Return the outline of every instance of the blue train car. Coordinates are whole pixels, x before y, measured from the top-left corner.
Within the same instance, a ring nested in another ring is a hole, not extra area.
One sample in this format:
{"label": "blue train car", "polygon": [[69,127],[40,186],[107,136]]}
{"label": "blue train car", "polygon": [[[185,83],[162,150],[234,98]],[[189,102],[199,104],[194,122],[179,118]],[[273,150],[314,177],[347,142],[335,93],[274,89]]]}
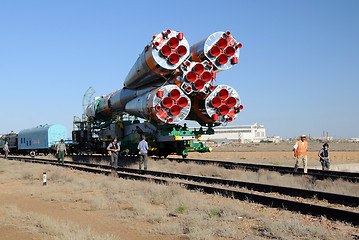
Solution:
{"label": "blue train car", "polygon": [[62,125],[51,125],[45,124],[47,125],[41,125],[34,128],[27,129],[23,130],[18,133],[18,149],[20,153],[31,152],[29,151],[34,150],[37,152],[49,153],[51,146],[58,142],[62,139],[67,139],[67,128]]}

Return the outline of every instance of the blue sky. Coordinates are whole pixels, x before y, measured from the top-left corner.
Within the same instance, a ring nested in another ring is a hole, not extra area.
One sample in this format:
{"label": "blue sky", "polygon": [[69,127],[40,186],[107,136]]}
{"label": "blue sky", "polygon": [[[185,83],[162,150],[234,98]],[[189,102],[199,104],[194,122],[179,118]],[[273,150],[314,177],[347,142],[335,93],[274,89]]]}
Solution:
{"label": "blue sky", "polygon": [[226,84],[235,88],[239,94],[244,108],[232,125],[252,124],[256,122],[265,125],[268,135],[278,135],[285,138],[306,134],[320,136],[324,130],[336,138],[359,137],[359,93],[359,1],[285,1],[179,1],[127,1],[124,5],[123,1],[32,1],[2,0],[0,4],[0,79],[2,106],[0,116],[0,134],[48,123],[65,125],[71,132],[73,116],[82,115],[82,96],[90,85],[96,90],[96,96],[107,94],[122,87],[124,79],[140,53],[153,35],[167,29],[171,29],[183,32],[190,45],[194,44],[214,32],[229,30],[243,46],[238,65],[226,71],[217,74],[217,84]]}

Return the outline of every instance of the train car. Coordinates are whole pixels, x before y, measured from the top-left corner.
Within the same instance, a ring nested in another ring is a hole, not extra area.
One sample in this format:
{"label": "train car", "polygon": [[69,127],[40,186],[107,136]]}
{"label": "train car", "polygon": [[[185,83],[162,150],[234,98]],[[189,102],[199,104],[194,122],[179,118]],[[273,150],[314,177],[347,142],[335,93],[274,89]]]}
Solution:
{"label": "train car", "polygon": [[4,150],[3,150],[6,140],[8,143],[8,145],[10,152],[16,154],[18,151],[17,144],[18,146],[18,138],[16,133],[12,132],[11,132],[8,134],[2,135],[0,138],[0,150],[1,154],[4,154]]}
{"label": "train car", "polygon": [[23,130],[18,133],[18,152],[25,154],[29,153],[31,150],[35,150],[38,153],[42,153],[47,154],[51,152],[51,147],[53,146],[62,139],[67,139],[67,128],[62,125],[52,125],[44,124],[46,125],[41,125],[34,128],[26,129]]}

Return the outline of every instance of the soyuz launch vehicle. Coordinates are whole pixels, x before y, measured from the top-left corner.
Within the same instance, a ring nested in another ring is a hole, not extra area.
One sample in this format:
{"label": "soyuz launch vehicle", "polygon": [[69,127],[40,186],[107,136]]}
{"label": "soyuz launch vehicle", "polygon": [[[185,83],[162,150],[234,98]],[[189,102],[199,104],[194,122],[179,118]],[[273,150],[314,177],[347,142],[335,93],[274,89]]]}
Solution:
{"label": "soyuz launch vehicle", "polygon": [[[183,33],[171,30],[166,30],[154,36],[142,52],[125,78],[123,88],[109,94],[95,98],[86,108],[86,121],[74,121],[76,128],[73,132],[73,143],[85,150],[93,149],[100,153],[106,146],[107,142],[116,136],[121,142],[122,154],[137,155],[137,145],[142,135],[146,135],[150,148],[149,154],[160,156],[166,156],[170,154],[177,154],[185,157],[189,151],[207,152],[211,150],[199,141],[201,135],[215,133],[212,127],[233,121],[243,108],[238,94],[234,88],[224,84],[214,85],[214,80],[219,72],[229,69],[238,63],[241,45],[229,31],[213,33],[196,44],[190,46]],[[184,120],[195,121],[207,128],[204,132],[201,126],[197,131],[191,131],[185,126],[178,125]],[[142,123],[139,119],[143,119]]]}

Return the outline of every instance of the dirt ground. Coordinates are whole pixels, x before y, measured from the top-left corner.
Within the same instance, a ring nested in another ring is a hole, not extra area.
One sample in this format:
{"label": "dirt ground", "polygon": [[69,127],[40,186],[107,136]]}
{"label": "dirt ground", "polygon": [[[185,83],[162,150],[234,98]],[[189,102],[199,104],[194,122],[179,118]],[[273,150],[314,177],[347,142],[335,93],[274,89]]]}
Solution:
{"label": "dirt ground", "polygon": [[[25,184],[20,180],[9,180],[8,182],[0,184],[0,207],[16,206],[18,210],[24,213],[26,219],[28,214],[40,214],[56,220],[65,221],[69,223],[75,223],[81,228],[91,228],[96,234],[103,235],[111,234],[112,239],[151,239],[155,240],[180,239],[180,237],[173,236],[167,236],[152,234],[148,234],[149,223],[143,221],[129,222],[119,222],[112,216],[110,211],[106,210],[100,211],[91,211],[88,206],[80,201],[71,202],[52,199],[49,201],[35,194],[30,194],[24,190]],[[25,239],[54,239],[54,238],[44,236],[43,232],[31,231],[31,225],[25,221],[17,219],[15,223],[8,223],[5,219],[3,222],[0,216],[0,240]],[[48,186],[41,186],[43,182],[39,181],[37,186],[41,189],[41,195],[46,195]],[[86,178],[96,180],[96,175],[91,174],[87,174]],[[65,237],[55,239],[75,239],[77,238],[63,236]],[[126,208],[126,206],[116,205],[115,208]],[[66,192],[59,191],[58,194],[66,195]],[[88,239],[98,239],[97,237],[93,237]]]}
{"label": "dirt ground", "polygon": [[[47,200],[42,197],[24,192],[24,184],[19,180],[12,180],[0,182],[0,207],[16,206],[22,212],[26,213],[31,212],[48,216],[54,219],[64,220],[78,224],[79,227],[84,228],[89,227],[99,235],[104,236],[109,233],[116,239],[154,239],[158,240],[175,239],[188,239],[187,236],[166,234],[150,234],[149,230],[151,226],[148,222],[139,220],[126,222],[123,221],[119,222],[113,217],[110,210],[90,211],[87,205],[77,200],[73,202],[53,200]],[[283,143],[281,144],[234,144],[215,146],[213,151],[209,153],[189,153],[189,158],[213,159],[227,161],[233,161],[291,166],[295,165],[292,149],[293,143]],[[330,156],[332,160],[332,170],[338,170],[359,171],[359,143],[349,144],[335,143],[337,144],[330,144]],[[59,238],[45,237],[43,233],[36,231],[30,231],[26,222],[26,218],[16,223],[10,223],[4,220],[2,222],[0,216],[0,239],[74,239],[72,238]],[[323,143],[309,144],[309,168],[320,168],[320,164],[318,160],[317,153]],[[125,204],[112,206],[117,209],[125,209],[129,207]],[[46,187],[42,187],[41,196],[46,195]],[[90,173],[86,178],[95,178]],[[3,173],[0,168],[0,175]],[[98,239],[96,238],[85,238],[88,239]],[[67,194],[59,192],[58,194]]]}
{"label": "dirt ground", "polygon": [[[207,145],[212,147],[213,151],[209,153],[196,153],[190,152],[188,158],[210,159],[228,161],[274,165],[294,167],[295,159],[292,151],[294,143],[283,142],[285,143],[275,143],[243,144]],[[359,172],[359,143],[337,142],[331,142],[329,150],[331,163],[331,170],[342,171],[348,171]],[[308,151],[308,168],[321,169],[321,165],[319,160],[318,153],[324,143],[314,142],[309,142]]]}

